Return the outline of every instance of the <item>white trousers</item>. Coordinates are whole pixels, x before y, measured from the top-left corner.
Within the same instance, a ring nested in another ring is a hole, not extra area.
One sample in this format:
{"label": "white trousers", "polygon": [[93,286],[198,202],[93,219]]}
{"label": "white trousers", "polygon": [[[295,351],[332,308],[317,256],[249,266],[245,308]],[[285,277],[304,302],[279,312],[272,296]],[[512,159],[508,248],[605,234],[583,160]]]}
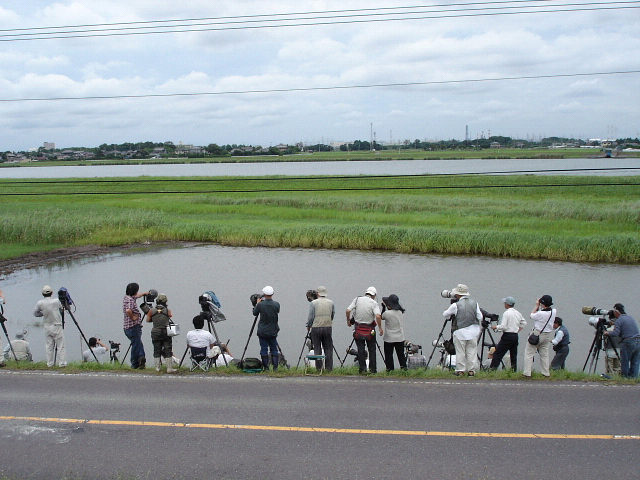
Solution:
{"label": "white trousers", "polygon": [[[50,367],[54,366],[54,357],[59,366],[67,366],[66,358],[66,354],[64,338],[64,331],[61,325],[45,326],[45,340],[46,346],[47,366]],[[57,347],[57,353],[55,352]]]}
{"label": "white trousers", "polygon": [[477,346],[477,339],[467,340],[461,340],[455,335],[453,335],[453,340],[456,352],[456,366],[455,368],[456,372],[474,371],[478,371]]}
{"label": "white trousers", "polygon": [[533,362],[533,358],[536,352],[538,352],[540,357],[540,371],[545,377],[550,375],[549,371],[552,346],[551,342],[554,336],[554,332],[552,331],[539,334],[539,341],[538,345],[532,345],[527,341],[525,346],[524,357],[523,375],[527,376],[531,376]]}

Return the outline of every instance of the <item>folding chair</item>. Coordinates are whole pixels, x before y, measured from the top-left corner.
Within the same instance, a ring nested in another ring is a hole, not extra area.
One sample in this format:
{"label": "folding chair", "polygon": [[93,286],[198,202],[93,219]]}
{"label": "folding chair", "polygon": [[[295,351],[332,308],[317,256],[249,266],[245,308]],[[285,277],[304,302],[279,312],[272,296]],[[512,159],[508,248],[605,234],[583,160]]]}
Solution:
{"label": "folding chair", "polygon": [[[189,347],[190,351],[190,358],[191,364],[190,371],[194,371],[198,370],[206,372],[211,368],[213,359],[207,357],[207,347]],[[213,365],[215,365],[215,361],[214,359]]]}
{"label": "folding chair", "polygon": [[[305,356],[304,364],[305,366],[304,371],[304,375],[320,376],[324,370],[325,355],[309,354]],[[318,373],[314,375],[307,372],[311,365],[312,360],[315,366],[315,361],[321,361],[322,363]]]}

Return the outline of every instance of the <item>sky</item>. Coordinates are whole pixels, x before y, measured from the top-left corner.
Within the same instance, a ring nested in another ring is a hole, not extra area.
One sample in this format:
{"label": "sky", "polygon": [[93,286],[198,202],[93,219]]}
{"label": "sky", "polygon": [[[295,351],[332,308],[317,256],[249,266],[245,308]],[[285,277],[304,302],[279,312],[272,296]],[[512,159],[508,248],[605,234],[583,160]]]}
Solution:
{"label": "sky", "polygon": [[[569,10],[587,6],[588,1],[484,2],[459,1],[456,8],[451,1],[278,1],[260,0],[161,2],[154,0],[51,1],[5,0],[0,5],[0,128],[0,151],[28,150],[52,141],[60,148],[148,141],[207,145],[211,143],[258,145],[331,143],[375,138],[379,142],[464,139],[468,128],[469,139],[498,135],[529,139],[551,136],[582,138],[640,138],[640,73],[581,75],[640,70],[640,8],[501,15],[485,15],[507,11],[488,8],[541,5]],[[193,19],[240,16],[218,30],[138,35],[107,35],[79,38],[52,38],[24,41],[10,35],[48,32],[33,28],[176,20],[179,25],[193,25]],[[383,12],[432,12],[413,15],[432,18],[434,5],[450,10],[449,17],[388,21]],[[256,21],[288,18],[281,14],[293,14],[299,26],[264,28]],[[318,25],[336,20],[309,18],[340,15],[345,23]],[[610,6],[639,5],[596,0]],[[175,94],[215,93],[211,95],[174,96]],[[71,100],[24,100],[85,97]],[[378,9],[335,13],[340,10]],[[85,98],[131,96],[139,98]],[[369,16],[343,17],[355,13]]]}

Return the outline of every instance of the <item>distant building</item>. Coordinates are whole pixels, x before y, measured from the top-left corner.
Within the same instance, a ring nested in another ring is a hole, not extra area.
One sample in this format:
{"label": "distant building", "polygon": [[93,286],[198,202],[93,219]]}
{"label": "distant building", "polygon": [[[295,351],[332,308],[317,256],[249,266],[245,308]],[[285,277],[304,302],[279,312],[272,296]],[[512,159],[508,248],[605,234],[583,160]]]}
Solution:
{"label": "distant building", "polygon": [[55,150],[56,147],[54,142],[44,142],[43,145],[43,149],[48,150]]}

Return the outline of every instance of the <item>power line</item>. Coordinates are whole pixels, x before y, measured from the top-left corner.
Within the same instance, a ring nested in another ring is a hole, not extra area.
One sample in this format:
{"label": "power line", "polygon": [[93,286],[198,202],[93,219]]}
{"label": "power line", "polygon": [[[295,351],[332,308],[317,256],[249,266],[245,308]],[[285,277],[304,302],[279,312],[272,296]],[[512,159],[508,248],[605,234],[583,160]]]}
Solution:
{"label": "power line", "polygon": [[640,73],[640,69],[621,71],[557,74],[501,77],[488,78],[432,81],[389,83],[333,86],[319,87],[302,87],[270,89],[236,90],[205,92],[154,94],[124,95],[106,95],[71,97],[41,97],[10,99],[0,99],[3,103],[16,102],[55,101],[84,100],[124,99],[147,98],[181,97],[204,96],[237,95],[248,94],[283,93],[299,92],[355,89],[420,86],[486,82],[520,80],[557,78],[633,74]]}
{"label": "power line", "polygon": [[[561,13],[606,10],[637,9],[640,5],[607,6],[570,8],[559,9],[555,7],[563,5],[551,5],[553,9],[521,11],[478,13],[469,13],[446,15],[427,15],[398,18],[368,18],[362,19],[340,20],[345,17],[367,17],[386,14],[368,14],[320,17],[316,19],[326,18],[331,21],[320,21],[296,23],[257,25],[243,25],[202,28],[186,28],[155,31],[144,31],[112,32],[117,29],[96,30],[100,31],[111,31],[111,33],[84,33],[92,31],[90,30],[65,32],[40,33],[36,34],[29,33],[6,35],[0,35],[8,38],[0,38],[0,42],[11,42],[36,40],[123,36],[195,32],[220,31],[292,27],[302,27],[380,22],[472,17],[512,15],[548,13]],[[590,3],[594,5],[608,5],[626,3],[638,4],[636,0],[622,2]],[[511,7],[504,7],[499,9],[512,8],[549,8],[545,6]],[[462,9],[451,9],[429,12],[430,13],[445,13],[451,11],[458,11]],[[491,7],[482,9],[467,9],[461,11],[486,10],[499,7]],[[187,24],[182,27],[197,26],[204,26],[208,24]],[[160,27],[133,27],[124,29],[130,30],[134,28],[162,28]],[[302,20],[301,18],[292,18],[285,21],[293,21]],[[259,22],[273,22],[277,20],[267,19]],[[236,23],[249,23],[245,22],[223,22],[223,24]],[[411,15],[419,15],[427,12],[415,12]],[[569,6],[590,4],[562,4]],[[406,11],[395,15],[407,15]],[[30,36],[32,35],[47,35],[45,36]],[[314,19],[310,17],[303,20]]]}

